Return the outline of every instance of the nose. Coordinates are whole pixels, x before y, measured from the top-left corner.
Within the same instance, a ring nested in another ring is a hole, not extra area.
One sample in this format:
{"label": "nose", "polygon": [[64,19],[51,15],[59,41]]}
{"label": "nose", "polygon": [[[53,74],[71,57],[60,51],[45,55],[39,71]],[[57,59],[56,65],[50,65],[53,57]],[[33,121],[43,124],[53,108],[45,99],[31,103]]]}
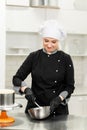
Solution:
{"label": "nose", "polygon": [[48,47],[52,47],[52,45],[50,41],[48,44]]}

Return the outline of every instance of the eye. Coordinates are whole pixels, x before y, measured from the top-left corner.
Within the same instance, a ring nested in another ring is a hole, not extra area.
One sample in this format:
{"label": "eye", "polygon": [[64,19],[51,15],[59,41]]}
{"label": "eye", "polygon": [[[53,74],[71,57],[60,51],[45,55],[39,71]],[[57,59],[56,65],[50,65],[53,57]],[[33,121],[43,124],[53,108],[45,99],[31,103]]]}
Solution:
{"label": "eye", "polygon": [[55,44],[57,42],[58,41],[53,41],[51,42]]}
{"label": "eye", "polygon": [[48,39],[44,39],[45,42],[49,42],[49,40]]}

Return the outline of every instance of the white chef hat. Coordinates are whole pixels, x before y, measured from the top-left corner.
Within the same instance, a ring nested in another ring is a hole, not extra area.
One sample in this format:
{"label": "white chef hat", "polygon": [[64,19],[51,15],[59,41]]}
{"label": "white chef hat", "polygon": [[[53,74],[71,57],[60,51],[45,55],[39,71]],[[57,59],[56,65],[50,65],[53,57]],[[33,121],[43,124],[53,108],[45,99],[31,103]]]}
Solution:
{"label": "white chef hat", "polygon": [[66,33],[61,25],[55,20],[47,20],[49,21],[45,21],[41,26],[39,32],[42,37],[49,37],[54,38],[60,40],[64,40],[66,37]]}

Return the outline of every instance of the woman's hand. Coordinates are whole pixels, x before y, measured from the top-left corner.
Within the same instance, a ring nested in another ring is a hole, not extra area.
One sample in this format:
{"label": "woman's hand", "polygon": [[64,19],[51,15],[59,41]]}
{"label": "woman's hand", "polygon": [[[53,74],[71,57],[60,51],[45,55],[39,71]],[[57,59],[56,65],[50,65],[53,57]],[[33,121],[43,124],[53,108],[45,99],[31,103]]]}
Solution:
{"label": "woman's hand", "polygon": [[31,103],[34,103],[35,99],[35,98],[31,89],[27,87],[27,88],[24,89],[25,98]]}
{"label": "woman's hand", "polygon": [[56,108],[60,105],[58,104],[61,104],[62,100],[60,96],[59,96],[55,98],[50,102],[50,113],[53,113],[55,109]]}
{"label": "woman's hand", "polygon": [[19,89],[24,93],[24,92],[27,87],[28,86],[24,86]]}

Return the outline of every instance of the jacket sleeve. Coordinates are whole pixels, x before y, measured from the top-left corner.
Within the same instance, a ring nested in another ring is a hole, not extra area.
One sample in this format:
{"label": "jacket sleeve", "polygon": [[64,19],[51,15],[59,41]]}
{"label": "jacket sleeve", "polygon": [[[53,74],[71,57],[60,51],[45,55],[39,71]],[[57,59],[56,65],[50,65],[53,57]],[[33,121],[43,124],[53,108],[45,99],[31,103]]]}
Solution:
{"label": "jacket sleeve", "polygon": [[66,65],[65,69],[66,68],[65,72],[66,70],[65,75],[65,91],[69,92],[68,93],[68,97],[72,94],[75,88],[74,85],[75,81],[74,80],[74,68],[72,60],[70,56],[71,55],[67,55],[65,59],[65,67]]}
{"label": "jacket sleeve", "polygon": [[[13,86],[13,90],[14,90],[16,94],[21,94],[22,96],[23,93],[20,88],[19,86]],[[21,87],[27,86],[27,84],[23,81],[22,80]]]}
{"label": "jacket sleeve", "polygon": [[30,54],[25,60],[16,73],[13,77],[12,81],[13,85],[18,87],[22,86],[22,82],[23,84],[22,80],[23,82],[30,73],[32,69],[33,55],[33,53],[30,53]]}

